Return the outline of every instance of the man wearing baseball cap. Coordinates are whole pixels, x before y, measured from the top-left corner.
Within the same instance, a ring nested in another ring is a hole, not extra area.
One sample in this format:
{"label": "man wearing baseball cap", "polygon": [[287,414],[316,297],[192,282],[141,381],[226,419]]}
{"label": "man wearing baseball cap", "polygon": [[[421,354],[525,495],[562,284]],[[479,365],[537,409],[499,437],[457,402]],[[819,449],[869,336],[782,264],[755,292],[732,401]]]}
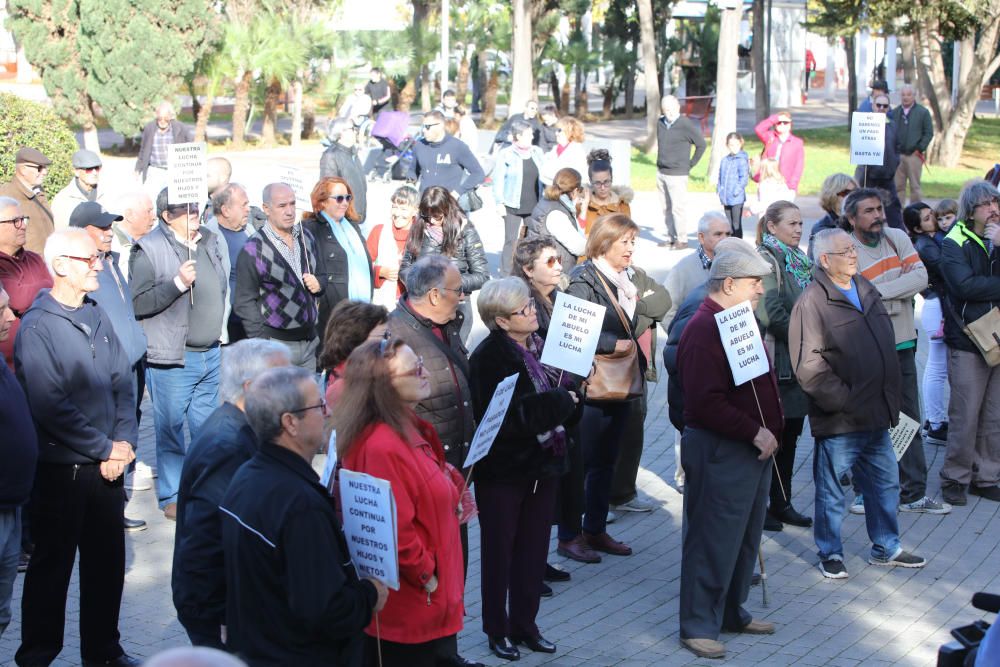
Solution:
{"label": "man wearing baseball cap", "polygon": [[97,187],[102,167],[102,161],[96,153],[85,149],[76,151],[72,157],[72,161],[75,177],[65,188],[55,195],[52,202],[52,209],[55,227],[60,229],[68,226],[70,216],[78,205],[85,202],[97,202],[105,206],[104,192]]}
{"label": "man wearing baseball cap", "polygon": [[42,184],[52,161],[39,151],[29,147],[22,147],[16,152],[14,176],[11,181],[0,186],[0,195],[14,198],[20,205],[21,214],[29,218],[26,234],[25,249],[40,255],[43,253],[45,241],[54,230],[53,214],[42,188]]}
{"label": "man wearing baseball cap", "polygon": [[[736,387],[715,314],[745,303],[753,311],[764,292],[761,278],[771,272],[771,266],[744,243],[749,253],[736,249],[717,250],[707,282],[708,294],[681,334],[677,356],[684,397],[684,427],[681,456],[686,479],[683,507],[688,529],[683,541],[680,600],[680,644],[700,657],[724,658],[726,646],[717,640],[721,631],[767,635],[775,632],[774,623],[756,620],[743,607],[750,588],[756,556],[759,549],[771,479],[771,460],[784,426],[776,377],[772,365],[767,372]],[[757,342],[765,355],[759,333]]]}

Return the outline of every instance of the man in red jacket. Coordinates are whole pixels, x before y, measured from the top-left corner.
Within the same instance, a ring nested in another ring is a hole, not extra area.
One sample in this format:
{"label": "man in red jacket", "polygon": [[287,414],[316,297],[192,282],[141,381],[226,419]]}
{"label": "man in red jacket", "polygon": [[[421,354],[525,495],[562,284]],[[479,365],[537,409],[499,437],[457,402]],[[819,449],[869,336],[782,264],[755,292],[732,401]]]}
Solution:
{"label": "man in red jacket", "polygon": [[13,371],[13,349],[22,314],[29,308],[41,289],[52,287],[53,283],[51,275],[42,256],[25,248],[28,226],[32,221],[24,214],[18,202],[13,198],[0,196],[0,277],[9,296],[9,306],[15,317],[8,336],[0,339],[0,349],[9,368]]}
{"label": "man in red jacket", "polygon": [[[755,133],[765,146],[761,155],[761,159],[774,159],[778,161],[778,167],[788,187],[796,192],[804,170],[804,141],[791,133],[792,123],[790,112],[786,111],[779,111],[758,123],[755,127]],[[759,177],[754,174],[754,181]]]}

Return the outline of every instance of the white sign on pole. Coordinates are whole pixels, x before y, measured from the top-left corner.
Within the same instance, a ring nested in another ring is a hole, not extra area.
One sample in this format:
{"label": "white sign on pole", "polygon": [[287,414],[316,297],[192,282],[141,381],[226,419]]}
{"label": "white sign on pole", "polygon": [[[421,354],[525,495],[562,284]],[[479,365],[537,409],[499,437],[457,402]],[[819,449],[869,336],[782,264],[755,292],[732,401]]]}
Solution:
{"label": "white sign on pole", "polygon": [[886,115],[882,113],[873,113],[855,112],[852,117],[851,138],[851,164],[860,165],[884,165],[884,150],[886,126]]}
{"label": "white sign on pole", "polygon": [[464,467],[468,468],[487,455],[502,425],[510,403],[519,374],[519,372],[506,378],[498,384],[481,421],[476,429]]}
{"label": "white sign on pole", "polygon": [[200,206],[206,202],[208,197],[207,176],[207,148],[204,142],[169,144],[167,157],[168,175],[168,201],[169,205],[184,204],[195,204]]}
{"label": "white sign on pole", "polygon": [[278,170],[278,181],[287,185],[293,190],[296,198],[296,206],[299,219],[304,211],[312,211],[311,192],[313,186],[318,179],[314,179],[302,169],[289,165],[279,165]]}
{"label": "white sign on pole", "polygon": [[339,485],[343,518],[342,523],[352,561],[360,577],[374,578],[394,590],[399,590],[399,573],[397,543],[397,521],[396,506],[389,481],[363,473],[341,469],[339,479]]}
{"label": "white sign on pole", "polygon": [[734,383],[738,386],[763,374],[768,373],[770,368],[764,344],[750,302],[746,301],[715,315],[721,338],[734,379]]}
{"label": "white sign on pole", "polygon": [[589,376],[605,315],[606,307],[558,291],[553,307],[552,316],[540,363],[584,377]]}
{"label": "white sign on pole", "polygon": [[902,412],[899,415],[899,420],[897,425],[889,430],[890,439],[894,453],[898,462],[903,456],[912,442],[914,437],[920,430],[920,424]]}

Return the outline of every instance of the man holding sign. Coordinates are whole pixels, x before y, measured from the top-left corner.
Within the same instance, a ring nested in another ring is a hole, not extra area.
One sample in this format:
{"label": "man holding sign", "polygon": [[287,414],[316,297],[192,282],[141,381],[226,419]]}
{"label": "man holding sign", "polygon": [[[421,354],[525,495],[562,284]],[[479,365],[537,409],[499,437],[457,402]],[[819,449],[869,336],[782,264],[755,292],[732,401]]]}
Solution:
{"label": "man holding sign", "polygon": [[[682,439],[682,462],[686,475],[684,509],[688,530],[683,542],[680,605],[680,644],[702,658],[724,658],[726,646],[717,640],[721,631],[771,635],[776,629],[772,623],[756,620],[742,606],[747,599],[761,538],[771,478],[771,457],[779,446],[775,436],[783,431],[783,418],[776,378],[755,325],[746,322],[764,292],[761,277],[771,272],[771,265],[755,254],[727,250],[714,258],[708,281],[708,296],[683,330],[677,356],[684,397],[685,430]],[[727,357],[730,352],[740,360],[733,363]]]}

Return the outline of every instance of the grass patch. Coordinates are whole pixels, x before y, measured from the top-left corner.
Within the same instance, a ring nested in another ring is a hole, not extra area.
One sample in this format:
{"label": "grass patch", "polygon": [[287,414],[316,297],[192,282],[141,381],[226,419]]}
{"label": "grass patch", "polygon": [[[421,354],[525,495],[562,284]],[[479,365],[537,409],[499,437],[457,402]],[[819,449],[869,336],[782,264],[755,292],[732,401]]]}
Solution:
{"label": "grass patch", "polygon": [[[922,178],[922,187],[926,199],[956,198],[963,184],[970,179],[981,178],[998,161],[998,137],[1000,137],[1000,118],[977,118],[971,127],[959,166],[951,169],[935,166],[925,167]],[[830,174],[838,172],[853,174],[855,167],[849,162],[849,146],[850,134],[847,126],[803,130],[795,133],[805,142],[805,168],[798,193],[805,195],[818,195],[823,180]],[[632,187],[638,190],[656,190],[655,155],[649,156],[634,149],[631,167]],[[689,190],[696,192],[714,192],[707,175],[708,159],[711,149],[710,139],[706,155],[692,173],[689,182]],[[750,155],[759,155],[763,146],[754,136],[747,139],[745,150]],[[755,191],[752,182],[747,194]]]}

